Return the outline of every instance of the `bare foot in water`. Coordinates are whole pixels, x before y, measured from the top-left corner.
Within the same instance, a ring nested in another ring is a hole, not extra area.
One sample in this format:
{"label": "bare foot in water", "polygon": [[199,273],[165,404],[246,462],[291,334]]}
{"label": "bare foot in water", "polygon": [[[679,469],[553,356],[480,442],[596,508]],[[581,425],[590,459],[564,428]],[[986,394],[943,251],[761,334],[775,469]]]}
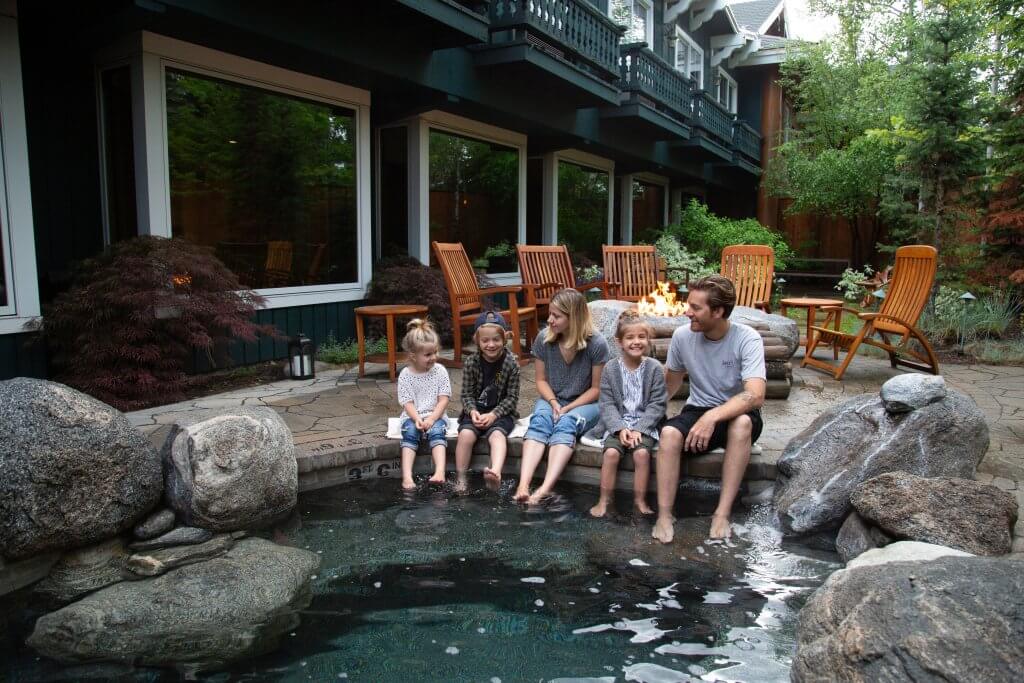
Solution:
{"label": "bare foot in water", "polygon": [[403,479],[401,486],[403,490],[407,491],[411,491],[416,489],[415,482],[411,479]]}
{"label": "bare foot in water", "polygon": [[536,492],[529,496],[526,502],[530,505],[539,505],[543,500],[547,498],[550,494],[546,492],[542,492],[539,488]]}
{"label": "bare foot in water", "polygon": [[659,541],[666,544],[671,543],[674,537],[674,518],[670,517],[659,517],[652,531],[652,536]]}
{"label": "bare foot in water", "polygon": [[712,516],[712,520],[709,537],[712,539],[727,539],[731,537],[731,531],[730,518],[726,515],[719,515],[717,514]]}
{"label": "bare foot in water", "polygon": [[443,472],[436,472],[428,479],[429,483],[434,484],[445,484],[445,476]]}
{"label": "bare foot in water", "polygon": [[531,498],[530,493],[528,487],[519,486],[514,495],[514,500],[518,502],[526,502]]}
{"label": "bare foot in water", "polygon": [[589,513],[592,517],[599,518],[604,517],[607,512],[608,502],[602,499],[598,499],[600,500],[590,509]]}
{"label": "bare foot in water", "polygon": [[496,490],[500,486],[501,480],[501,475],[490,467],[486,467],[483,471],[485,482],[489,489]]}
{"label": "bare foot in water", "polygon": [[639,514],[647,516],[654,514],[654,510],[647,504],[645,500],[641,499],[634,499],[634,508]]}
{"label": "bare foot in water", "polygon": [[458,494],[465,493],[468,487],[467,482],[467,477],[466,473],[459,473],[457,476],[456,481],[453,487],[453,491]]}

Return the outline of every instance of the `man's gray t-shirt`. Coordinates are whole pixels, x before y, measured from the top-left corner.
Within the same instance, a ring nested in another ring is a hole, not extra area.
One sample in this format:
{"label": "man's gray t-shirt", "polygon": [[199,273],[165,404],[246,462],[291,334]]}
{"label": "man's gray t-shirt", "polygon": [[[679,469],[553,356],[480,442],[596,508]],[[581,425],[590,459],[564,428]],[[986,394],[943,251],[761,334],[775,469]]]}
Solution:
{"label": "man's gray t-shirt", "polygon": [[578,351],[570,364],[566,364],[560,352],[558,342],[550,343],[545,342],[546,329],[542,329],[532,345],[532,353],[534,357],[544,363],[545,376],[557,398],[565,402],[571,402],[592,386],[592,373],[594,365],[602,365],[608,362],[610,355],[610,350],[606,341],[600,334],[595,333],[588,340],[586,348]]}
{"label": "man's gray t-shirt", "polygon": [[754,378],[766,379],[766,373],[763,342],[758,332],[745,324],[732,322],[727,333],[721,340],[713,341],[706,338],[702,332],[693,332],[688,325],[677,328],[672,337],[666,363],[668,369],[674,371],[686,371],[689,377],[690,391],[686,404],[701,407],[715,407],[724,403],[743,390],[743,381]]}

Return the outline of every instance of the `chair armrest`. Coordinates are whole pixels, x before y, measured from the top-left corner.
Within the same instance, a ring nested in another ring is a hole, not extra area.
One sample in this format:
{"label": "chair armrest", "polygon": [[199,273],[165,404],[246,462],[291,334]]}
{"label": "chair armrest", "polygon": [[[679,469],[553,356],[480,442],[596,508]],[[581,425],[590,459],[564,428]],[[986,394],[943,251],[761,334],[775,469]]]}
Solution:
{"label": "chair armrest", "polygon": [[499,286],[484,288],[480,288],[474,293],[481,296],[486,296],[494,294],[509,293],[520,293],[523,289],[523,285],[511,285],[509,286]]}
{"label": "chair armrest", "polygon": [[856,316],[860,316],[862,312],[851,307],[845,306],[822,306],[817,309],[827,313],[834,313],[842,311],[850,313]]}
{"label": "chair armrest", "polygon": [[523,283],[522,287],[525,291],[525,299],[527,307],[535,307],[536,305],[539,290],[546,289],[561,288],[563,284],[555,282],[547,282],[545,283]]}
{"label": "chair armrest", "polygon": [[861,319],[868,321],[872,321],[880,319],[890,320],[909,329],[916,329],[915,326],[903,319],[897,316],[889,314],[885,314],[878,312],[873,312],[869,313],[864,313],[860,314]]}
{"label": "chair armrest", "polygon": [[532,288],[533,290],[537,290],[551,288],[564,288],[564,284],[560,282],[545,282],[543,283],[523,283],[521,287],[528,288]]}

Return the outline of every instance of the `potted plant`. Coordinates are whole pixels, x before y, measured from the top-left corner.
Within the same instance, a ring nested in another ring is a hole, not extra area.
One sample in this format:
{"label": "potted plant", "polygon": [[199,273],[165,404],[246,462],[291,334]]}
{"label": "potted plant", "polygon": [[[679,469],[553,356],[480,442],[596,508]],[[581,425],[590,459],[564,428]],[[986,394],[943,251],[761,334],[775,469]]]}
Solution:
{"label": "potted plant", "polygon": [[516,254],[514,246],[506,240],[498,243],[487,248],[484,253],[483,258],[477,260],[485,262],[485,267],[488,272],[501,273],[513,272],[517,269],[516,260]]}

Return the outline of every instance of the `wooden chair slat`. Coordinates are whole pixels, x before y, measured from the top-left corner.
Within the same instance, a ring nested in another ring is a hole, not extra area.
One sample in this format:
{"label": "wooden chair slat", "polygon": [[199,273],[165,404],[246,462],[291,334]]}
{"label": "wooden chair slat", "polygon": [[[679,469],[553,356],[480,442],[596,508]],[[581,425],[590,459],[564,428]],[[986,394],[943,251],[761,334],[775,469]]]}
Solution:
{"label": "wooden chair slat", "polygon": [[774,274],[774,250],[768,245],[732,245],[724,249],[722,253],[720,273],[732,281],[736,288],[737,305],[761,308],[768,311]]}
{"label": "wooden chair slat", "polygon": [[619,298],[630,301],[636,301],[653,291],[660,275],[658,260],[654,247],[649,245],[631,246],[603,245],[602,249],[605,275],[606,280],[621,283]]}

